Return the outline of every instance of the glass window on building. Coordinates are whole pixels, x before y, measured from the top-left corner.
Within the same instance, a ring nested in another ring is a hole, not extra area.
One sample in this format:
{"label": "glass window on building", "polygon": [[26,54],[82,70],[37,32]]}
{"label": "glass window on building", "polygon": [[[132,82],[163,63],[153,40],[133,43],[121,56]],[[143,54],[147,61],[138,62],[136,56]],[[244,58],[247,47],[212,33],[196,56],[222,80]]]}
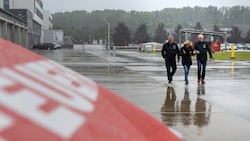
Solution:
{"label": "glass window on building", "polygon": [[4,0],[4,9],[10,9],[10,4],[9,0]]}
{"label": "glass window on building", "polygon": [[40,12],[36,7],[36,13],[43,21],[43,16],[42,12]]}
{"label": "glass window on building", "polygon": [[63,36],[62,32],[56,32],[55,30],[54,35],[54,41],[63,41],[62,34]]}
{"label": "glass window on building", "polygon": [[43,4],[41,0],[36,0],[38,4],[39,4],[42,9],[43,9]]}

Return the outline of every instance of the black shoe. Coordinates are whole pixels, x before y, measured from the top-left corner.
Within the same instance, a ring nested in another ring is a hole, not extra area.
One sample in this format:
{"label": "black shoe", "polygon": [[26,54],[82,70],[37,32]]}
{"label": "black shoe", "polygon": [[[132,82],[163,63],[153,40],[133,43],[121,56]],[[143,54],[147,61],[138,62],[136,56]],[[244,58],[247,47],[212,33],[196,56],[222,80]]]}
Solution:
{"label": "black shoe", "polygon": [[170,83],[173,81],[169,80],[169,84]]}
{"label": "black shoe", "polygon": [[185,81],[185,83],[187,86],[189,82],[187,81]]}

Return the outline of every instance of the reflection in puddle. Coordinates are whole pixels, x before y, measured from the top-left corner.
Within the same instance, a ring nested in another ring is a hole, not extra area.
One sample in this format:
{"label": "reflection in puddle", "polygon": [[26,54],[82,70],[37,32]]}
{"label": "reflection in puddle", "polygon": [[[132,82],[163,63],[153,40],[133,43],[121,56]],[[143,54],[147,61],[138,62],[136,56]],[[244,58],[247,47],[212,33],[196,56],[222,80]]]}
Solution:
{"label": "reflection in puddle", "polygon": [[196,126],[200,128],[201,128],[208,125],[209,123],[210,118],[211,114],[211,105],[210,105],[204,100],[200,98],[201,95],[205,95],[205,85],[198,85],[197,88],[197,99],[195,100],[193,104],[192,101],[189,97],[189,91],[188,86],[185,86],[184,93],[184,97],[181,97],[181,100],[178,100],[174,87],[167,87],[166,94],[166,98],[164,103],[161,109],[162,119],[165,124],[169,126],[176,126],[180,124],[180,123],[185,126],[195,125]]}
{"label": "reflection in puddle", "polygon": [[191,104],[191,100],[189,98],[189,93],[187,85],[185,88],[184,98],[181,100],[181,108],[180,110],[181,114],[180,112],[181,116],[181,122],[185,125],[189,125],[193,122],[190,120],[193,120],[189,117],[191,117],[190,108]]}
{"label": "reflection in puddle", "polygon": [[197,85],[197,97],[195,105],[195,110],[194,121],[194,125],[199,126],[197,127],[202,127],[208,125],[211,114],[211,105],[208,105],[208,109],[207,106],[206,101],[200,98],[201,95],[205,95],[205,85],[201,84]]}
{"label": "reflection in puddle", "polygon": [[178,115],[174,114],[178,112],[178,103],[176,103],[176,96],[175,91],[173,87],[168,87],[167,90],[166,97],[164,105],[161,110],[162,112],[166,112],[162,115],[165,117],[163,117],[164,119],[163,120],[167,121],[168,125],[171,126],[175,123],[176,117]]}
{"label": "reflection in puddle", "polygon": [[198,97],[201,95],[205,95],[205,85],[203,84],[198,84],[197,87],[197,93]]}

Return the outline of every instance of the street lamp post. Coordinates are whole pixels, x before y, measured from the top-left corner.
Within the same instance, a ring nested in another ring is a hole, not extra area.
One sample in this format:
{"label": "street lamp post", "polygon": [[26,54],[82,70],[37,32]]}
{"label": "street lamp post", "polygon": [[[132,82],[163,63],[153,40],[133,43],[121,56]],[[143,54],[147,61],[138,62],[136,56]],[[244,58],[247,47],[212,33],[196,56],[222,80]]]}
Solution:
{"label": "street lamp post", "polygon": [[108,51],[110,51],[110,23],[108,23],[108,34],[107,47]]}

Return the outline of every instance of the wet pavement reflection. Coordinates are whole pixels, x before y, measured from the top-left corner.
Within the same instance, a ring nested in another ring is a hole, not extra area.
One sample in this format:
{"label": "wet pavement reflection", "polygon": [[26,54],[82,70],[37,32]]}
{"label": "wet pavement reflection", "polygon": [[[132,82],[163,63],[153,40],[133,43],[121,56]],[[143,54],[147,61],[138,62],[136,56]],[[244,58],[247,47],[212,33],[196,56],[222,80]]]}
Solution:
{"label": "wet pavement reflection", "polygon": [[194,121],[194,125],[198,125],[196,126],[201,127],[208,125],[209,123],[210,118],[211,114],[211,105],[208,105],[206,101],[204,99],[200,98],[200,95],[205,95],[205,86],[204,84],[200,84],[198,85],[197,86],[197,97],[195,105],[195,112]]}
{"label": "wet pavement reflection", "polygon": [[191,105],[191,101],[189,97],[189,91],[187,85],[185,88],[184,98],[181,100],[181,107],[180,105],[181,109],[180,111],[181,113],[181,122],[186,126],[190,125],[192,123],[190,107]]}
{"label": "wet pavement reflection", "polygon": [[233,141],[237,140],[244,141],[249,141],[250,137],[250,92],[250,61],[216,61],[214,64],[208,63],[207,68],[206,85],[197,84],[196,74],[197,72],[196,62],[194,61],[189,73],[189,85],[184,85],[183,67],[179,63],[174,79],[173,84],[170,85],[166,84],[167,79],[165,66],[160,54],[155,54],[143,53],[133,50],[126,51],[122,50],[115,53],[107,52],[103,46],[98,46],[78,45],[71,49],[62,49],[46,51],[47,50],[35,50],[33,51],[59,63],[81,74],[86,76],[110,89],[122,97],[126,99],[164,123],[166,125],[180,132],[186,141],[215,141],[220,140]]}
{"label": "wet pavement reflection", "polygon": [[[200,95],[205,95],[205,85],[201,84],[197,86],[197,97],[195,101],[193,101],[193,106],[194,108],[191,107],[192,101],[189,97],[189,87],[185,85],[185,88],[183,96],[178,98],[176,94],[175,88],[171,86],[168,86],[166,92],[166,96],[165,101],[161,109],[162,119],[165,124],[169,126],[176,126],[176,124],[181,123],[185,126],[188,126],[192,124],[200,128],[209,124],[209,122],[211,114],[211,107],[213,107],[206,102],[206,101],[201,98],[200,99]],[[180,94],[177,95],[180,96]]]}

